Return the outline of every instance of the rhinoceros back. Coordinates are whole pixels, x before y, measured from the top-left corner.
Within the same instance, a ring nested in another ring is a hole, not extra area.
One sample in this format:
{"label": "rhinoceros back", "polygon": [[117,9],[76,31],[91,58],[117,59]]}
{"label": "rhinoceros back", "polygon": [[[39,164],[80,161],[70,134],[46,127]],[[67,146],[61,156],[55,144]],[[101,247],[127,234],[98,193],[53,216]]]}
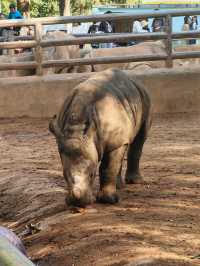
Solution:
{"label": "rhinoceros back", "polygon": [[[73,126],[73,128],[78,125],[85,124],[91,114],[93,107],[99,105],[101,110],[105,107],[106,98],[110,97],[116,103],[121,106],[121,111],[123,108],[126,117],[129,121],[128,124],[131,131],[137,133],[143,121],[148,108],[146,108],[149,103],[149,99],[147,94],[144,88],[134,80],[128,77],[123,71],[115,69],[110,69],[105,71],[97,73],[84,82],[80,84],[75,88],[71,94],[66,100],[60,112],[58,120],[61,130],[66,130],[66,127]],[[130,133],[129,136],[127,134],[127,139],[131,138],[132,133]],[[109,112],[106,111],[107,115],[109,116]]]}

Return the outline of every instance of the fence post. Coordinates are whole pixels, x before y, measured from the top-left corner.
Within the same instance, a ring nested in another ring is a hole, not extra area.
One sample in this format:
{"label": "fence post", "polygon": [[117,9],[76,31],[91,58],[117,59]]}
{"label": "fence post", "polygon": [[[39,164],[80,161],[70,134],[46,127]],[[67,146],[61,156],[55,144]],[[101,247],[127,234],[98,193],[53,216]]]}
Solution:
{"label": "fence post", "polygon": [[166,18],[166,29],[167,37],[165,45],[166,45],[167,56],[166,63],[166,67],[171,68],[173,67],[172,50],[172,17],[171,15],[167,15]]}
{"label": "fence post", "polygon": [[35,59],[37,63],[37,67],[36,72],[37,75],[43,75],[42,62],[42,49],[41,45],[42,35],[42,24],[40,23],[36,23],[35,26],[35,39],[37,43],[36,45],[35,52]]}

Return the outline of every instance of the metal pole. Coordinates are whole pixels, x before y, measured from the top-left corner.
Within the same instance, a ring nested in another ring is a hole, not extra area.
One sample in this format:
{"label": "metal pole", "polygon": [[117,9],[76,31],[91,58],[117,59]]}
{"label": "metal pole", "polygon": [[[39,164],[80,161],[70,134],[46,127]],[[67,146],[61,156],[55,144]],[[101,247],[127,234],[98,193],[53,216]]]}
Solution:
{"label": "metal pole", "polygon": [[42,62],[42,49],[41,45],[42,35],[42,24],[40,23],[36,23],[35,28],[35,39],[37,43],[36,45],[35,52],[35,58],[38,65],[37,64],[37,68],[36,71],[37,75],[43,75]]}
{"label": "metal pole", "polygon": [[167,29],[166,30],[167,34],[166,47],[167,56],[166,63],[166,67],[171,68],[173,67],[172,52],[172,17],[171,15],[167,15],[166,18],[166,25]]}

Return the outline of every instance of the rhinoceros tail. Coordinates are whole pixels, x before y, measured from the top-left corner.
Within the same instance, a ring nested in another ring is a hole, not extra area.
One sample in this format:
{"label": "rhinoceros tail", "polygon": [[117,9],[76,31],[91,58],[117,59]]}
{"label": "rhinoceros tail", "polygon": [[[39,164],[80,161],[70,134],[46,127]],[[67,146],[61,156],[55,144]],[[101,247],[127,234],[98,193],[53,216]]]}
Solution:
{"label": "rhinoceros tail", "polygon": [[148,92],[146,87],[140,81],[136,80],[136,85],[141,96],[143,105],[143,121],[147,121],[145,122],[146,126],[146,131],[148,132],[151,127],[152,123],[152,116],[153,110],[151,101],[150,96]]}

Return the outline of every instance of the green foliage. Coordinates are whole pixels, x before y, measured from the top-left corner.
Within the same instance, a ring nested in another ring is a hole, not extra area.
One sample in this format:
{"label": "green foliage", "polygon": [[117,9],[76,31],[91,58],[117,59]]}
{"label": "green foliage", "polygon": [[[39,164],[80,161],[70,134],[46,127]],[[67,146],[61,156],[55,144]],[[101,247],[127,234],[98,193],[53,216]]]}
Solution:
{"label": "green foliage", "polygon": [[[71,0],[71,10],[72,14],[76,15],[80,15],[87,14],[91,9],[93,5],[97,5],[114,4],[126,4],[128,1],[129,0]],[[130,0],[129,1],[130,2]]]}
{"label": "green foliage", "polygon": [[[39,17],[52,16],[59,15],[59,1],[62,1],[60,0],[30,0],[31,6],[30,4],[30,9],[31,17]],[[74,15],[83,15],[88,14],[91,9],[93,5],[101,5],[115,3],[119,4],[123,4],[130,3],[130,0],[71,0],[71,13]],[[9,4],[12,2],[16,2],[12,0],[0,0],[1,2],[2,8],[2,12],[7,15],[9,12]]]}
{"label": "green foliage", "polygon": [[[59,11],[58,2],[57,0],[31,0],[30,3],[30,9],[31,17],[39,17],[52,16],[59,15]],[[9,0],[2,0],[1,2],[2,12],[3,14],[8,15],[9,11],[9,4],[17,1]]]}
{"label": "green foliage", "polygon": [[14,2],[13,1],[3,0],[1,2],[1,6],[2,12],[4,15],[8,15],[9,13],[9,7],[10,3]]}
{"label": "green foliage", "polygon": [[31,0],[31,7],[30,9],[31,13],[31,17],[41,17],[52,16],[59,15],[59,11],[58,2],[55,0]]}
{"label": "green foliage", "polygon": [[71,10],[72,14],[76,15],[85,14],[91,9],[94,1],[90,0],[73,0],[75,1],[71,1]]}

